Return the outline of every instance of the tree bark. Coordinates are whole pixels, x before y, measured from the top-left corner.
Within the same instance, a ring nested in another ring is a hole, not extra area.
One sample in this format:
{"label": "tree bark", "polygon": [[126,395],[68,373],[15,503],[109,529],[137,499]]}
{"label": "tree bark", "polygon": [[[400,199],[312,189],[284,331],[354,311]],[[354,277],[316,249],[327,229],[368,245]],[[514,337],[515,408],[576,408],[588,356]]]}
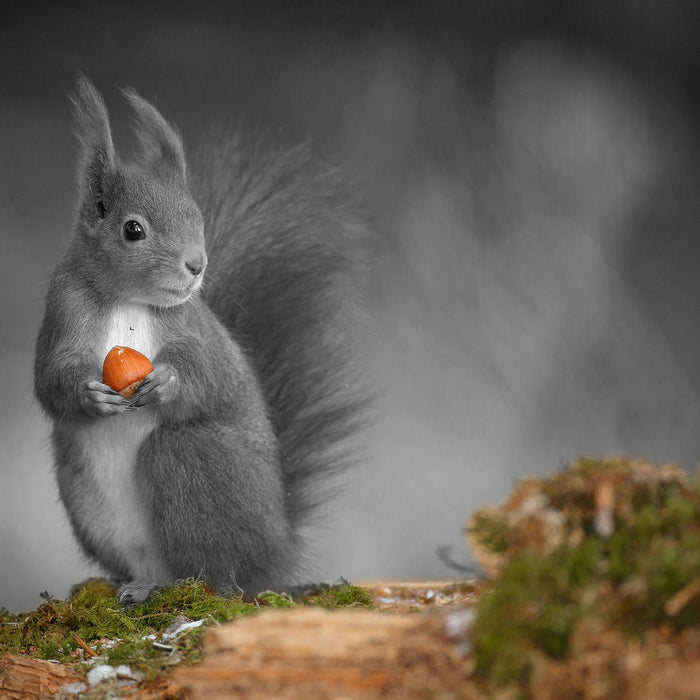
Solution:
{"label": "tree bark", "polygon": [[70,669],[62,665],[40,660],[11,655],[0,658],[0,699],[5,700],[20,700],[53,697],[65,684],[81,681]]}
{"label": "tree bark", "polygon": [[468,676],[468,666],[461,643],[466,637],[460,633],[447,635],[455,628],[447,623],[448,616],[465,611],[442,612],[434,615],[399,615],[363,610],[300,609],[272,610],[210,630],[205,640],[206,657],[201,665],[176,670],[173,677],[187,698],[340,698],[392,696],[411,697],[437,692],[445,694],[461,685]]}

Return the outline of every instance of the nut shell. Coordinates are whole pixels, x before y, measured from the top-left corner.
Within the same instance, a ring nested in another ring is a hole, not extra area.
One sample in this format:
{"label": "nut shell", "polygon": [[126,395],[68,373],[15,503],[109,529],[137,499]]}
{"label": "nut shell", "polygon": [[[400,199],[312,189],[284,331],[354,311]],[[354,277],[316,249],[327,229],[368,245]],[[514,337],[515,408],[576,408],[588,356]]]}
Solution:
{"label": "nut shell", "polygon": [[124,398],[129,399],[135,394],[139,386],[143,383],[144,379],[140,379],[133,382],[125,387],[121,390],[119,392]]}
{"label": "nut shell", "polygon": [[114,346],[106,356],[103,365],[102,382],[118,392],[126,398],[131,398],[144,378],[154,369],[152,364],[146,356],[132,348],[124,346]]}

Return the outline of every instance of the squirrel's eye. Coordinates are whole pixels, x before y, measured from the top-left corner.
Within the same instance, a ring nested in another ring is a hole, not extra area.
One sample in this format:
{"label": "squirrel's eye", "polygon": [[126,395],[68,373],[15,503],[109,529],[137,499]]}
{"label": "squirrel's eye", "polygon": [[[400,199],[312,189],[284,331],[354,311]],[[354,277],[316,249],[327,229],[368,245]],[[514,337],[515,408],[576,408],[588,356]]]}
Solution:
{"label": "squirrel's eye", "polygon": [[123,227],[123,232],[124,238],[128,241],[136,241],[145,238],[145,233],[141,224],[134,220],[128,220]]}

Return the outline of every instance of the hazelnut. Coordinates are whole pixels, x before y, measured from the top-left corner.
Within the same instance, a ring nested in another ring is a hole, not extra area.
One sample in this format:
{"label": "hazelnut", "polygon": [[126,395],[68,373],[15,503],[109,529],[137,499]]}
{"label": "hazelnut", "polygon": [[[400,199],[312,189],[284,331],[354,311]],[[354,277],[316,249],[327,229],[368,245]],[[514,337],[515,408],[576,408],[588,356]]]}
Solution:
{"label": "hazelnut", "polygon": [[131,348],[123,346],[114,346],[106,356],[103,365],[102,382],[121,394],[125,398],[131,398],[145,378],[154,368],[149,359],[141,353]]}

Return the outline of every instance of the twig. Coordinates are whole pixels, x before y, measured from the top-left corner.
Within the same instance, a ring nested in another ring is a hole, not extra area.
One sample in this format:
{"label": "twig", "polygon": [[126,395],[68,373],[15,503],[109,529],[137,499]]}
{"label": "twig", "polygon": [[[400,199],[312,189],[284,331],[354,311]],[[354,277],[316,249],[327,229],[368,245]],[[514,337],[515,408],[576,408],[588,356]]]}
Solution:
{"label": "twig", "polygon": [[99,654],[89,647],[85,641],[76,633],[73,633],[72,636],[76,643],[85,651],[88,656],[95,657],[99,656]]}
{"label": "twig", "polygon": [[679,612],[694,598],[700,593],[700,578],[697,578],[682,588],[667,601],[664,607],[666,613],[670,616],[674,616]]}

